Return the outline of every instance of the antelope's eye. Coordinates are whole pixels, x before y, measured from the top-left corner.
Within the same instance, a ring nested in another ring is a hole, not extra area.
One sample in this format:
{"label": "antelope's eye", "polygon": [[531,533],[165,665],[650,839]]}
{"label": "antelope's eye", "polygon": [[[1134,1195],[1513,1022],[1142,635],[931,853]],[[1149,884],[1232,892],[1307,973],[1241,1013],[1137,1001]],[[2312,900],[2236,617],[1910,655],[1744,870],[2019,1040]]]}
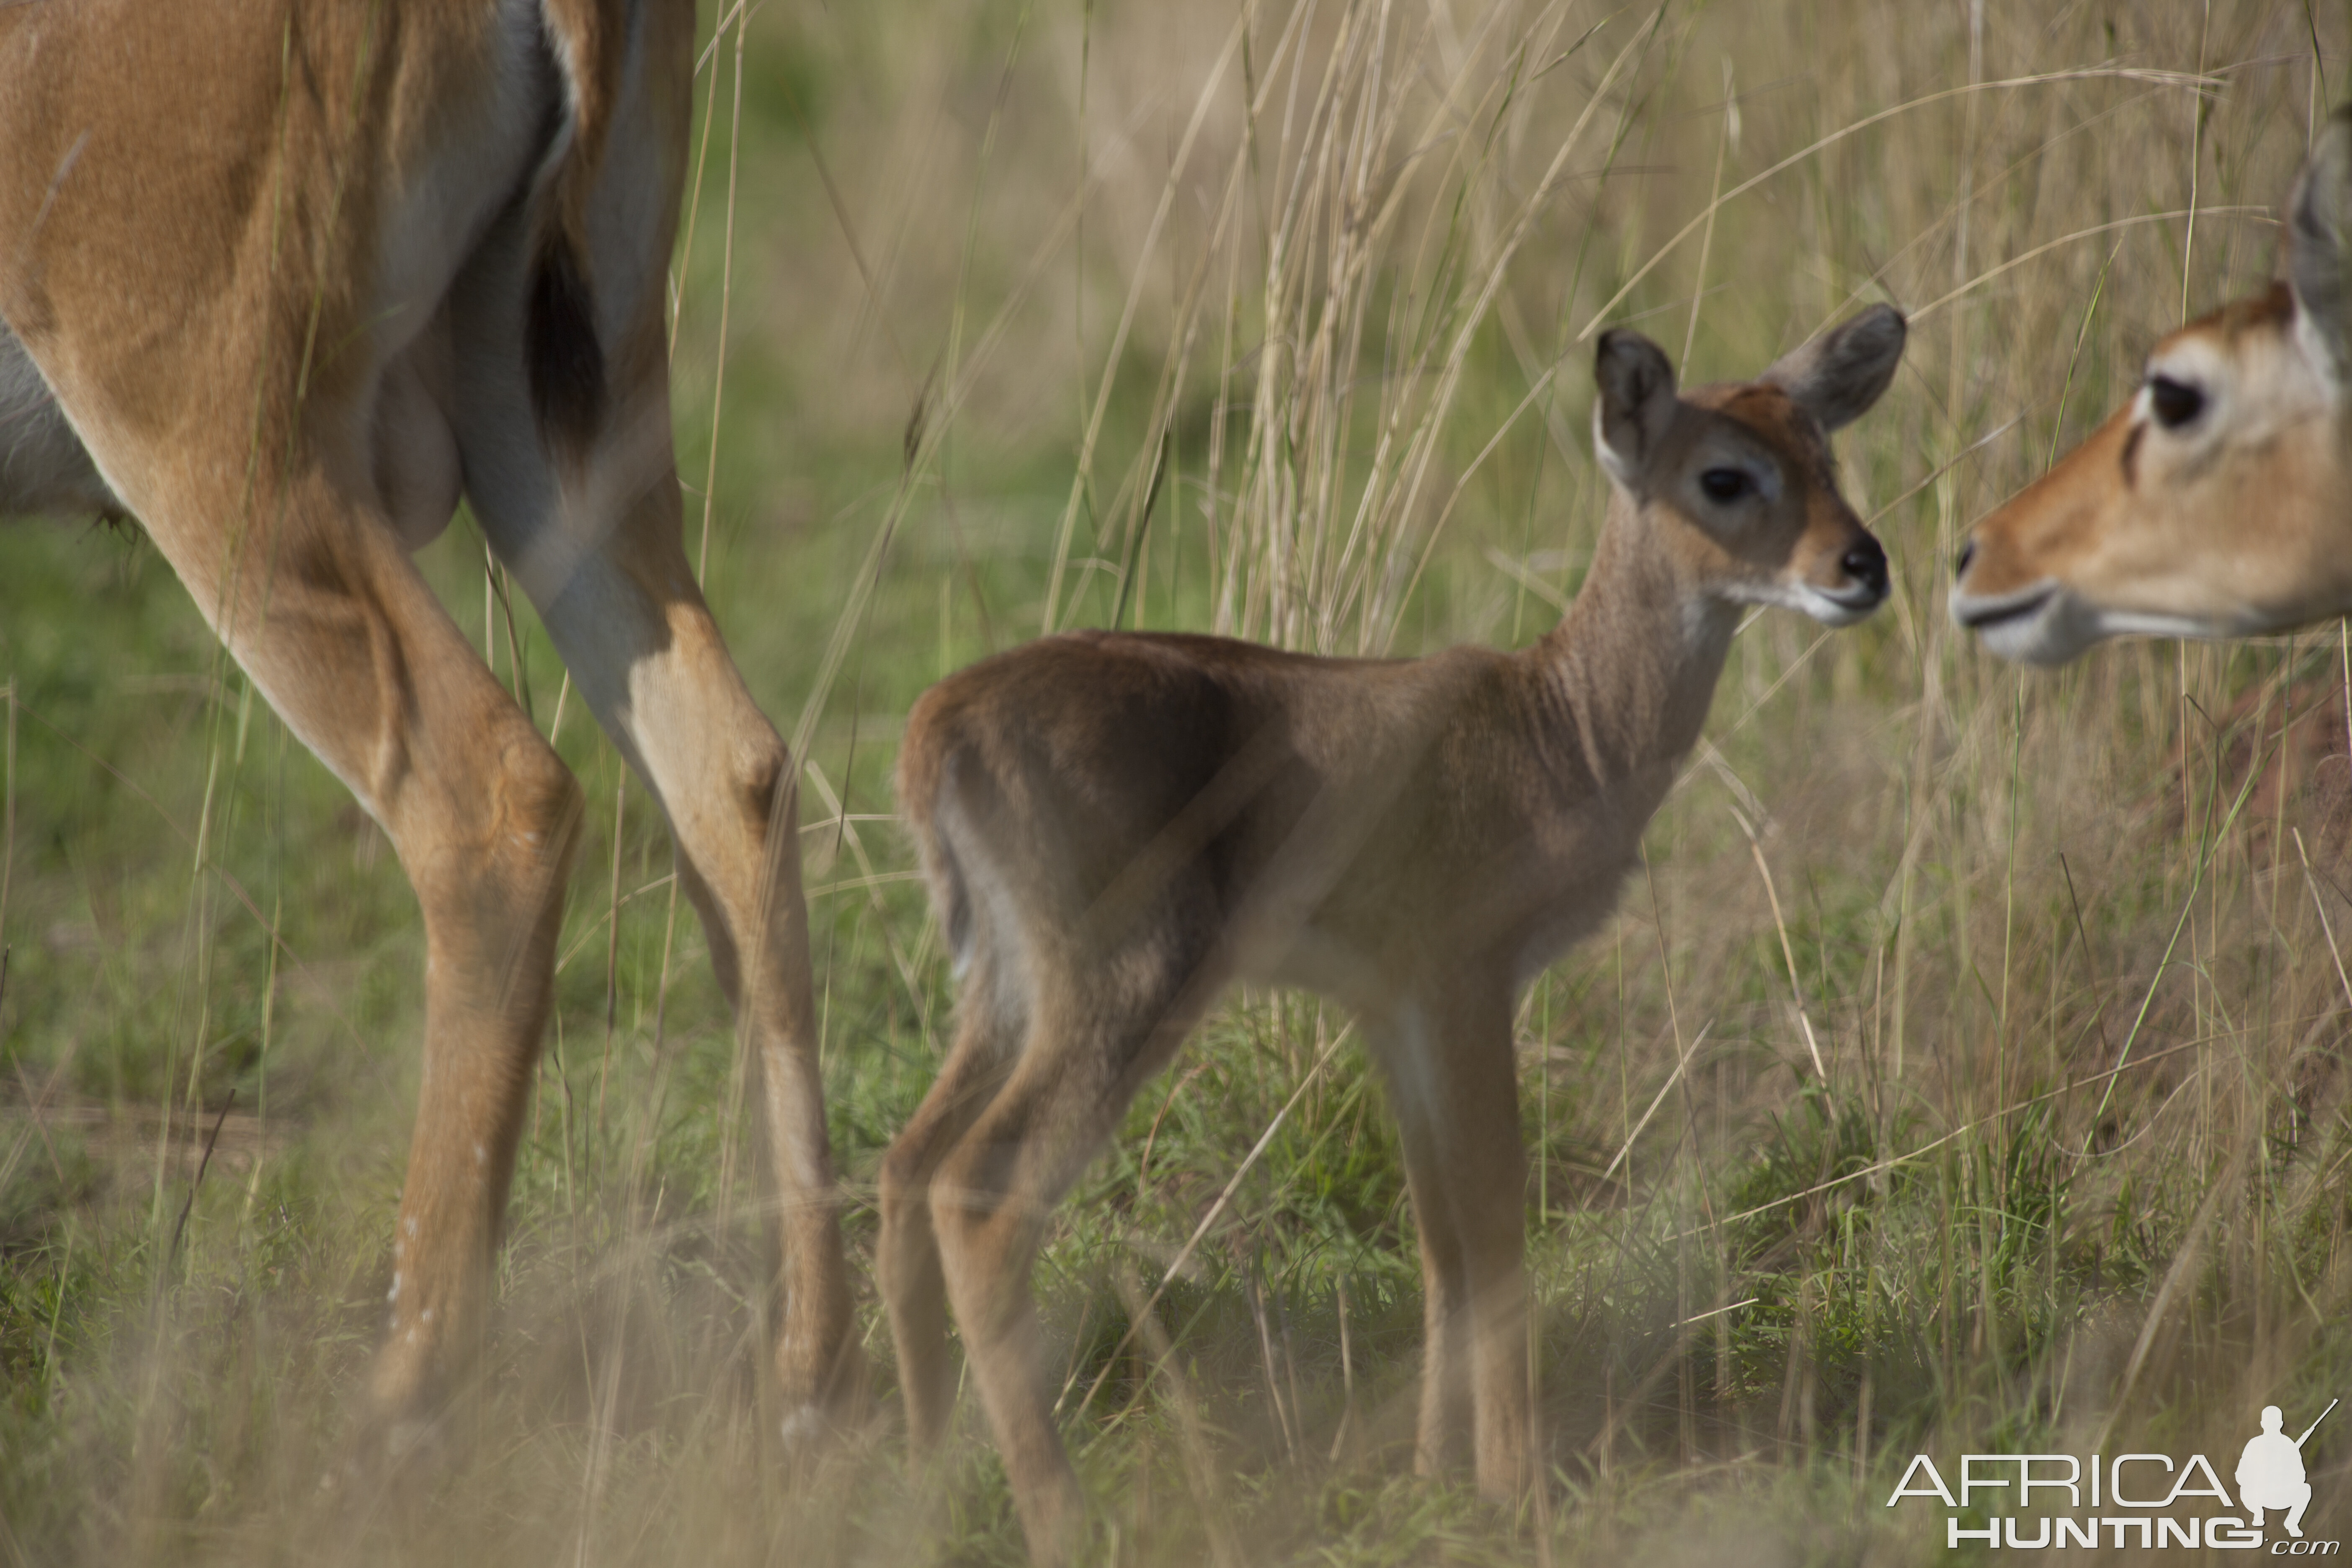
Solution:
{"label": "antelope's eye", "polygon": [[1728,503],[1748,493],[1754,488],[1748,473],[1733,468],[1717,467],[1705,470],[1699,477],[1700,487],[1710,500],[1718,503]]}
{"label": "antelope's eye", "polygon": [[2152,410],[2158,422],[2167,429],[2177,429],[2195,420],[2204,408],[2206,402],[2205,395],[2198,386],[2154,374],[2147,383]]}

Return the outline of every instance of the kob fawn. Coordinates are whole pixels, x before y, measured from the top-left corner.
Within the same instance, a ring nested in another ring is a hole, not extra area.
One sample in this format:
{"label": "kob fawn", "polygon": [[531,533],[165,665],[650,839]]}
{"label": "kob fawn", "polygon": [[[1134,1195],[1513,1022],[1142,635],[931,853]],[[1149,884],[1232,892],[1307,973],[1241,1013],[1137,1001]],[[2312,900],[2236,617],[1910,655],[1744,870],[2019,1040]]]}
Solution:
{"label": "kob fawn", "polygon": [[1516,1105],[1513,1001],[1539,968],[1606,916],[1644,826],[1699,731],[1744,606],[1785,605],[1835,626],[1861,620],[1888,592],[1885,553],[1837,492],[1826,433],[1860,416],[1891,381],[1905,342],[1903,318],[1880,306],[1783,359],[1754,383],[1678,392],[1664,353],[1635,332],[1610,331],[1597,346],[1596,444],[1614,492],[1588,579],[1560,626],[1517,655],[1462,647],[1416,660],[1334,660],[1206,637],[1079,633],[1034,642],[950,677],[915,706],[899,765],[899,793],[962,984],[956,1037],[939,1078],[883,1165],[878,1272],[898,1348],[913,1447],[932,1449],[951,1413],[946,1309],[950,1300],[1034,1556],[1058,1563],[1074,1548],[1082,1499],[1053,1424],[1028,1278],[1054,1205],[1221,989],[1236,978],[1315,988],[1351,1008],[1386,1078],[1401,1131],[1425,1280],[1427,1342],[1416,1459],[1425,1470],[1472,1452],[1481,1491],[1507,1497],[1528,1484],[1531,1453],[1523,1252],[1525,1169]]}

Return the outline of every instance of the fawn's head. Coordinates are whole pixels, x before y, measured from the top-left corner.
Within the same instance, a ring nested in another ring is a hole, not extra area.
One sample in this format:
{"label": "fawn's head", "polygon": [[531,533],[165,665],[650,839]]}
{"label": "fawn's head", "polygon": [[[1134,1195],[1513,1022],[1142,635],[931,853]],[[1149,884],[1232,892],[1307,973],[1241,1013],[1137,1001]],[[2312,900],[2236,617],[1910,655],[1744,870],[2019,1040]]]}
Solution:
{"label": "fawn's head", "polygon": [[1680,579],[1719,603],[1785,605],[1833,626],[1853,623],[1874,610],[1889,590],[1885,552],[1840,495],[1827,436],[1869,409],[1890,384],[1906,343],[1902,314],[1882,304],[1780,359],[1753,383],[1708,385],[1678,395],[1672,367],[1659,347],[1637,332],[1616,329],[1601,335],[1596,352],[1595,447],[1614,487],[1667,552]]}
{"label": "fawn's head", "polygon": [[1955,618],[2000,656],[2039,664],[2063,663],[2100,639],[2121,634],[2215,638],[2283,629],[2352,608],[2352,529],[2347,529],[2346,384],[2352,380],[2352,106],[2336,111],[2315,143],[2287,208],[2289,279],[2171,333],[2155,346],[2136,396],[2042,478],[1979,522],[1958,563],[1950,606]]}

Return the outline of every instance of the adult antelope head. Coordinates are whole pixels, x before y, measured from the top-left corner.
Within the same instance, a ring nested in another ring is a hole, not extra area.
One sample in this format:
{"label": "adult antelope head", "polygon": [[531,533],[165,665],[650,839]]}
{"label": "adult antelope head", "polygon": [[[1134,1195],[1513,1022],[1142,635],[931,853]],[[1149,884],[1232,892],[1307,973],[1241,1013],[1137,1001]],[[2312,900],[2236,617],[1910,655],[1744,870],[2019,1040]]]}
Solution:
{"label": "adult antelope head", "polygon": [[691,115],[692,0],[408,0],[384,6],[254,0],[199,6],[88,0],[0,7],[0,514],[104,510],[137,517],[256,686],[389,833],[422,906],[427,953],[423,1090],[392,1256],[390,1323],[370,1384],[378,1416],[399,1428],[428,1415],[477,1337],[551,985],[564,881],[582,824],[582,792],[553,751],[470,648],[408,558],[444,527],[462,495],[541,614],[582,695],[668,815],[721,979],[762,1068],[789,1274],[773,1364],[796,1418],[858,1382],[816,1066],[790,757],[745,690],[685,558],[669,420],[664,297]]}
{"label": "adult antelope head", "polygon": [[1517,655],[1465,647],[1411,661],[1340,661],[1202,637],[1082,633],[1041,640],[952,675],[916,704],[899,763],[899,793],[961,981],[955,1040],[937,1081],[884,1161],[877,1271],[893,1327],[914,1446],[929,1450],[945,1433],[955,1388],[945,1342],[950,1300],[1034,1556],[1057,1563],[1073,1549],[1083,1503],[1054,1426],[1027,1279],[1054,1205],[1230,979],[1309,986],[1349,1006],[1392,1089],[1423,1258],[1428,1333],[1417,1446],[1423,1469],[1471,1457],[1482,1491],[1507,1497],[1528,1483],[1531,1433],[1522,1258],[1525,1187],[1511,1027],[1516,995],[1545,963],[1605,918],[1645,825],[1697,736],[1736,627],[1750,605],[1785,605],[1834,626],[1860,620],[1888,591],[1885,554],[1836,491],[1826,433],[1861,415],[1888,385],[1905,343],[1902,317],[1881,306],[1787,357],[1754,383],[1678,391],[1664,353],[1630,331],[1600,340],[1595,437],[1613,493],[1590,575],[1560,626]]}
{"label": "adult antelope head", "polygon": [[2066,662],[2100,639],[2124,634],[2218,639],[2282,630],[2352,610],[2352,433],[2346,426],[2347,380],[2352,380],[2352,105],[2332,116],[2313,149],[2286,209],[2288,279],[2167,336],[2151,352],[2138,394],[2048,474],[1979,523],[1959,560],[1950,604],[1956,620],[2003,657],[2044,665]]}

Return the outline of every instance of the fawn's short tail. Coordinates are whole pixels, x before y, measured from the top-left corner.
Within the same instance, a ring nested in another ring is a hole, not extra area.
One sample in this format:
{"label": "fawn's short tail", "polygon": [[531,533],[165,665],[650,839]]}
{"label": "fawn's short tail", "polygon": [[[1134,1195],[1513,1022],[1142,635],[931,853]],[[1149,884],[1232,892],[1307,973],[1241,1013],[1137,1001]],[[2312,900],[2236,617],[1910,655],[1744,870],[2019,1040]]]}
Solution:
{"label": "fawn's short tail", "polygon": [[950,725],[942,722],[935,689],[919,700],[909,718],[899,759],[897,782],[901,817],[917,844],[932,904],[951,957],[952,973],[961,981],[971,966],[974,936],[972,904],[968,879],[953,847],[952,832],[961,768],[960,749],[950,737]]}

